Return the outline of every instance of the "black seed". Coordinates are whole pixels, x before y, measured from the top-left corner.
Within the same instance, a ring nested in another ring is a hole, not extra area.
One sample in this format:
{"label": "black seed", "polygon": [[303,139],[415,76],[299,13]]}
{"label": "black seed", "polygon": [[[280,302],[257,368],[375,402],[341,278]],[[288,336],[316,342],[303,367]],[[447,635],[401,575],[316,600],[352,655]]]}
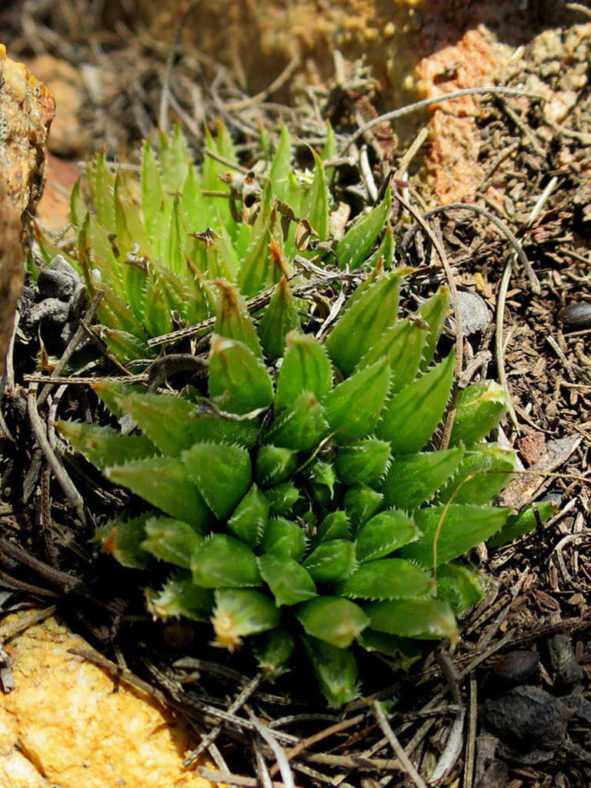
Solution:
{"label": "black seed", "polygon": [[576,328],[583,329],[591,326],[591,303],[576,303],[563,308],[558,315],[559,320],[566,326],[570,328]]}

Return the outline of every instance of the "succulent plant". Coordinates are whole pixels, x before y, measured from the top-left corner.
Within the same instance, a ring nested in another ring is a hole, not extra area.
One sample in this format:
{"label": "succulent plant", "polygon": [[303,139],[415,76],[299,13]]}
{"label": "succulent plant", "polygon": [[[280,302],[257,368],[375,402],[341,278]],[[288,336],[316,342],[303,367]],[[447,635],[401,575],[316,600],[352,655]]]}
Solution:
{"label": "succulent plant", "polygon": [[[79,183],[71,194],[71,223],[76,235],[75,243],[59,250],[46,239],[40,240],[45,263],[50,263],[58,251],[82,276],[90,295],[103,292],[97,314],[99,334],[120,362],[153,357],[156,351],[147,344],[148,339],[187,325],[199,324],[215,315],[218,297],[212,282],[221,279],[237,285],[242,295],[249,299],[292,274],[294,256],[312,242],[318,246],[329,239],[330,196],[324,162],[335,153],[335,138],[329,126],[324,148],[314,156],[314,170],[302,171],[292,167],[293,150],[287,129],[282,128],[275,154],[259,161],[251,173],[240,167],[228,132],[221,124],[214,139],[208,132],[202,167],[196,168],[179,127],[170,138],[161,136],[158,156],[149,140],[143,146],[140,175],[120,167],[115,175],[101,153],[89,167],[86,180],[89,200],[84,199]],[[373,210],[356,222],[335,247],[334,256],[341,267],[355,268],[364,261],[386,223],[391,203],[386,197]],[[387,268],[392,258],[392,232],[386,235],[380,252]],[[316,257],[329,253],[320,249]]]}
{"label": "succulent plant", "polygon": [[407,268],[384,272],[379,265],[353,293],[324,342],[299,330],[298,309],[285,276],[277,284],[269,305],[256,323],[248,314],[238,288],[225,282],[207,363],[207,389],[181,397],[97,382],[93,389],[116,417],[126,416],[136,429],[123,435],[112,427],[64,421],[57,424],[62,435],[115,483],[127,488],[155,508],[130,519],[116,518],[99,529],[100,542],[122,564],[165,579],[163,585],[146,591],[148,608],[157,617],[179,616],[212,624],[215,645],[234,651],[248,640],[262,670],[272,680],[287,669],[294,647],[305,650],[328,702],[336,707],[354,698],[359,692],[355,649],[375,652],[398,665],[417,657],[420,640],[458,639],[457,616],[477,602],[481,594],[478,576],[461,557],[510,523],[511,510],[490,505],[514,469],[514,453],[485,440],[507,408],[503,389],[492,380],[471,384],[457,395],[455,422],[448,447],[438,448],[438,434],[454,385],[454,352],[435,361],[437,343],[449,303],[443,288],[407,317],[398,318],[399,288]]}

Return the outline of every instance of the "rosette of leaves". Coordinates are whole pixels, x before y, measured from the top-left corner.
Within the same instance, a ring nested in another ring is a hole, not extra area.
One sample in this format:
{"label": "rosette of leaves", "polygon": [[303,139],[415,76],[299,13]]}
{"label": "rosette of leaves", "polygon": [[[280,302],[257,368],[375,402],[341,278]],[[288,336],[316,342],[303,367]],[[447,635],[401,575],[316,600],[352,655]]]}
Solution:
{"label": "rosette of leaves", "polygon": [[[356,648],[376,652],[398,665],[416,658],[418,641],[458,638],[456,617],[480,599],[479,577],[460,557],[505,527],[511,512],[491,504],[514,468],[513,453],[485,440],[507,408],[503,389],[492,381],[477,382],[459,393],[450,446],[437,448],[437,437],[454,385],[454,353],[434,362],[435,349],[448,305],[448,294],[442,289],[410,316],[398,319],[399,283],[405,271],[381,272],[376,269],[354,293],[324,343],[293,328],[297,311],[285,282],[279,285],[257,328],[245,310],[224,314],[211,341],[206,392],[191,399],[97,383],[95,390],[115,416],[126,416],[137,428],[124,436],[111,427],[65,421],[57,425],[62,434],[112,481],[131,490],[155,508],[131,519],[118,518],[99,529],[101,544],[123,564],[164,579],[163,585],[147,590],[148,608],[157,617],[179,616],[210,623],[215,644],[233,651],[249,640],[262,669],[273,679],[286,670],[294,648],[305,650],[328,702],[336,707],[358,695]],[[265,359],[269,337],[280,338],[281,361],[274,364]]]}
{"label": "rosette of leaves", "polygon": [[[293,274],[293,257],[311,243],[325,245],[315,257],[327,255],[330,247],[329,221],[331,202],[325,161],[335,153],[335,138],[329,126],[325,146],[314,158],[314,169],[306,173],[292,166],[293,151],[288,131],[282,128],[276,152],[265,161],[264,152],[256,172],[244,173],[226,129],[220,124],[216,138],[207,133],[204,161],[196,168],[179,127],[170,138],[161,136],[158,156],[149,140],[144,144],[139,175],[122,167],[115,174],[101,153],[89,167],[86,180],[89,199],[85,200],[79,183],[71,194],[71,223],[77,238],[73,247],[56,249],[46,240],[40,242],[45,261],[49,264],[58,252],[81,274],[91,297],[101,290],[103,295],[97,311],[98,333],[120,362],[155,356],[147,340],[182,327],[199,324],[215,315],[219,300],[211,282],[221,279],[236,285],[243,297],[251,298]],[[342,267],[356,268],[365,262],[386,225],[390,207],[389,193],[376,207],[354,223],[338,244],[332,244],[332,257]],[[388,230],[379,252],[388,267],[392,259],[392,233]]]}

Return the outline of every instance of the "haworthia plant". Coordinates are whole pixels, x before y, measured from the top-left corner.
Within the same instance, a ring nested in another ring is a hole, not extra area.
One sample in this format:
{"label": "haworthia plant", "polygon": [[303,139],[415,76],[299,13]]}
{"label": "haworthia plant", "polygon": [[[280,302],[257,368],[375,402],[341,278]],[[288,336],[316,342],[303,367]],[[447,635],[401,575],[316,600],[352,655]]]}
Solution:
{"label": "haworthia plant", "polygon": [[[232,651],[250,641],[261,669],[272,679],[284,672],[295,649],[305,651],[327,701],[335,707],[355,698],[360,690],[355,654],[358,649],[381,653],[396,664],[406,664],[417,655],[416,642],[458,637],[456,618],[479,599],[481,589],[475,572],[461,559],[471,548],[506,528],[511,512],[491,504],[515,465],[512,453],[484,441],[506,408],[501,388],[489,382],[470,385],[458,398],[456,424],[450,448],[439,448],[435,436],[444,419],[453,384],[454,356],[432,361],[447,304],[447,292],[439,292],[413,316],[398,318],[398,291],[403,271],[384,272],[379,265],[352,297],[323,343],[297,329],[281,284],[256,330],[237,290],[226,282],[209,353],[207,385],[193,401],[98,383],[94,391],[115,414],[126,414],[136,426],[134,435],[117,435],[112,428],[62,421],[57,425],[62,435],[108,476],[156,508],[135,519],[117,518],[99,529],[100,542],[119,562],[142,571],[140,582],[150,583],[149,570],[157,561],[171,568],[164,586],[147,590],[148,608],[157,617],[183,616],[212,626],[215,643]],[[375,213],[354,231],[366,233]],[[340,261],[353,253],[343,244]],[[289,178],[289,171],[275,163],[276,171]],[[104,205],[105,221],[115,221]]]}
{"label": "haworthia plant", "polygon": [[[392,262],[393,234],[386,227],[392,203],[389,189],[379,205],[352,224],[333,251],[329,254],[329,221],[332,203],[323,159],[335,154],[334,134],[328,126],[326,145],[319,155],[314,152],[314,168],[310,174],[294,168],[292,147],[288,131],[283,127],[276,152],[258,163],[255,173],[242,174],[228,131],[221,124],[215,137],[207,133],[203,165],[197,168],[178,126],[170,138],[162,135],[157,152],[149,140],[144,144],[139,174],[110,166],[101,153],[89,167],[84,191],[79,183],[71,194],[71,222],[77,242],[58,252],[82,275],[89,294],[103,293],[97,312],[99,327],[95,329],[112,354],[121,362],[153,357],[156,352],[147,340],[185,326],[195,325],[224,312],[224,282],[238,286],[240,300],[250,298],[283,281],[274,296],[270,315],[264,318],[260,328],[261,347],[274,359],[283,356],[283,347],[270,325],[282,315],[285,331],[299,327],[298,306],[287,285],[297,253],[310,254],[305,250],[310,241],[320,245],[314,256],[353,269],[365,264],[373,249],[387,269]],[[50,265],[58,250],[46,239],[39,242],[45,261]],[[215,329],[226,337],[223,326]],[[253,349],[244,336],[240,340]]]}

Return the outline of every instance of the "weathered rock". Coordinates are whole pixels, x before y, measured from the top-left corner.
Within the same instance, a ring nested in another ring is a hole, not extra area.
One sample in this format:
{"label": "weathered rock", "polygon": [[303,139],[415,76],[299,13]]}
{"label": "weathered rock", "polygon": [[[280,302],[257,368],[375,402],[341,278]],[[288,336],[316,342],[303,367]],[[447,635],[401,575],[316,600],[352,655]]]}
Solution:
{"label": "weathered rock", "polygon": [[116,788],[120,786],[152,788],[208,788],[212,785],[192,771],[182,770],[182,760],[197,743],[189,728],[154,701],[114,679],[92,663],[70,653],[69,649],[87,647],[83,640],[52,619],[30,628],[5,647],[13,661],[12,672],[16,689],[0,698],[0,785],[4,788]]}
{"label": "weathered rock", "polygon": [[43,190],[44,170],[48,132],[54,115],[55,105],[51,92],[31,74],[25,66],[8,59],[4,45],[0,45],[0,374],[4,373],[6,352],[12,332],[16,303],[22,288],[23,274],[23,243],[27,237],[28,223]]}

